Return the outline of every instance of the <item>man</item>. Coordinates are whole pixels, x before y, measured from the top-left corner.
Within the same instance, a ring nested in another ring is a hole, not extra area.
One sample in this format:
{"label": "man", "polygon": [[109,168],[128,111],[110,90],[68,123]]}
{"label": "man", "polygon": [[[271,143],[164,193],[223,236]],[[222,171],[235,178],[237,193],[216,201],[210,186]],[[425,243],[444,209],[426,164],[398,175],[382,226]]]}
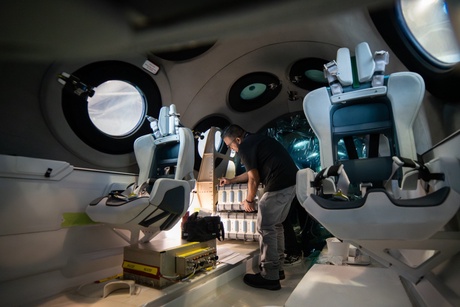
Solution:
{"label": "man", "polygon": [[291,203],[295,195],[295,188],[297,168],[287,150],[276,140],[267,136],[250,134],[238,125],[229,125],[222,134],[222,138],[227,146],[238,153],[247,172],[230,179],[226,178],[220,178],[220,185],[248,182],[247,198],[242,202],[246,212],[255,212],[254,200],[260,183],[265,184],[264,192],[258,203],[257,228],[259,235],[260,259],[260,266],[261,272],[256,274],[246,274],[243,281],[252,287],[276,290],[281,288],[279,280],[283,278],[284,273],[282,265],[284,261],[284,232],[282,223],[287,217]]}
{"label": "man", "polygon": [[291,202],[290,210],[287,217],[283,222],[285,245],[285,252],[286,256],[284,262],[284,266],[293,265],[301,262],[302,255],[302,251],[301,246],[297,239],[297,235],[294,229],[294,224],[302,225],[300,221],[299,211],[306,213],[304,208],[302,208],[299,202],[295,196],[292,203]]}

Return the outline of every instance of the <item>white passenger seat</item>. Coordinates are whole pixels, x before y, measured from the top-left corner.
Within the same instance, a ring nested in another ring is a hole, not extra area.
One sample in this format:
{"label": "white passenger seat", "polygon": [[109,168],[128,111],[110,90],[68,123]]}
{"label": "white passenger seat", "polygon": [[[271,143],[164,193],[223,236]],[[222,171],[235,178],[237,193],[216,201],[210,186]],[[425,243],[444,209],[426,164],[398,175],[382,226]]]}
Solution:
{"label": "white passenger seat", "polygon": [[[460,193],[450,186],[454,180],[438,166],[459,167],[446,160],[433,166],[432,161],[422,161],[416,151],[413,129],[413,125],[425,93],[424,82],[420,75],[410,72],[399,72],[385,76],[384,71],[389,56],[387,51],[377,51],[373,56],[367,43],[361,43],[356,47],[354,57],[347,57],[352,67],[353,80],[341,81],[341,67],[346,67],[344,55],[348,53],[341,48],[338,53],[337,66],[333,70],[334,62],[325,65],[325,74],[330,82],[329,86],[309,92],[304,99],[303,106],[306,117],[319,140],[321,164],[322,169],[334,167],[341,172],[324,172],[316,174],[311,170],[299,170],[297,177],[297,196],[303,207],[330,232],[336,237],[360,247],[384,265],[390,266],[407,279],[415,283],[422,278],[434,267],[460,251],[458,234],[446,234],[444,226],[458,213]],[[428,257],[416,265],[412,265],[403,254],[403,248],[418,252],[435,251],[436,256]],[[325,192],[322,184],[328,177],[336,183],[336,193]],[[394,157],[402,157],[418,163],[418,168],[409,163],[394,167]],[[406,194],[405,189],[415,189],[421,185],[425,188],[417,195]],[[455,244],[440,244],[439,235]],[[358,151],[357,140],[365,144],[364,150]],[[349,76],[349,69],[345,68],[344,76]],[[338,154],[343,146],[346,150]],[[342,193],[348,196],[339,198]],[[343,184],[348,181],[350,185]]]}
{"label": "white passenger seat", "polygon": [[190,128],[181,127],[175,105],[161,107],[158,121],[158,129],[147,135],[139,137],[134,144],[134,151],[139,167],[139,175],[138,182],[131,185],[124,190],[112,192],[95,200],[87,207],[86,212],[92,220],[106,224],[114,229],[128,229],[131,234],[130,238],[125,238],[132,244],[138,242],[140,231],[145,235],[139,240],[146,243],[162,231],[171,229],[186,213],[190,204],[190,193],[196,184],[193,173],[194,157],[194,139]]}

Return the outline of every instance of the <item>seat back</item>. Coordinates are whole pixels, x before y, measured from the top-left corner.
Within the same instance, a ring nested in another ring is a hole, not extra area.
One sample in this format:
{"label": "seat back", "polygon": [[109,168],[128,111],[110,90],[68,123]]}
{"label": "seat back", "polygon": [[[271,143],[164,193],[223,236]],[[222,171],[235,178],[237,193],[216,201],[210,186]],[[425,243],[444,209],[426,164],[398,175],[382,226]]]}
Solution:
{"label": "seat back", "polygon": [[344,164],[351,183],[357,184],[367,181],[381,187],[383,181],[389,178],[391,172],[392,156],[399,155],[413,159],[417,158],[413,133],[413,125],[422,101],[425,89],[423,80],[418,74],[410,72],[395,73],[388,76],[384,75],[385,66],[388,62],[388,53],[384,51],[378,51],[373,56],[367,43],[361,43],[355,47],[355,56],[351,57],[348,48],[340,48],[337,53],[337,61],[333,61],[325,65],[325,74],[329,82],[329,87],[324,87],[308,93],[304,99],[303,104],[305,114],[313,130],[319,139],[321,163],[322,168],[340,163]]}
{"label": "seat back", "polygon": [[134,144],[134,151],[139,167],[139,171],[138,186],[150,179],[163,178],[171,178],[177,180],[188,180],[193,178],[194,154],[194,141],[193,134],[189,128],[181,127],[175,105],[165,106],[160,109],[159,117],[157,122],[158,130],[151,134],[139,137]]}

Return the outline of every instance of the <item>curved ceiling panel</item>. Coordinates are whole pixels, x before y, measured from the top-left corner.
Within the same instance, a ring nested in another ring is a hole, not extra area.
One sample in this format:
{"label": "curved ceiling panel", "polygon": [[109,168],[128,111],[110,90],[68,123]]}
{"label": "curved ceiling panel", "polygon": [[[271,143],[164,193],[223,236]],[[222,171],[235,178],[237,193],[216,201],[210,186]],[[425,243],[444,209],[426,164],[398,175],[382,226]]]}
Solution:
{"label": "curved ceiling panel", "polygon": [[[184,117],[191,126],[197,123],[210,114],[225,114],[232,123],[238,124],[250,131],[255,131],[260,128],[260,122],[256,118],[263,118],[268,121],[284,114],[288,111],[293,112],[302,111],[302,99],[307,93],[307,89],[299,88],[291,82],[289,72],[294,62],[307,58],[314,58],[335,59],[338,46],[320,42],[294,40],[277,43],[268,44],[261,46],[255,42],[254,46],[246,45],[248,51],[233,59],[211,58],[210,66],[215,67],[215,73],[201,85],[184,111],[182,111]],[[221,53],[220,48],[225,48],[230,44],[242,44],[239,41],[216,44],[213,50],[214,53]],[[184,91],[179,91],[176,98],[179,102],[189,99]],[[267,91],[264,87],[268,88],[271,84],[277,85],[275,91]],[[185,72],[190,70],[186,62],[181,69]],[[273,99],[268,103],[266,98],[262,95],[271,95]],[[257,76],[260,72],[266,75],[261,81]],[[295,99],[289,96],[295,90]],[[194,84],[194,79],[186,81]],[[213,100],[215,103],[205,103]],[[222,107],[227,104],[227,108]]]}

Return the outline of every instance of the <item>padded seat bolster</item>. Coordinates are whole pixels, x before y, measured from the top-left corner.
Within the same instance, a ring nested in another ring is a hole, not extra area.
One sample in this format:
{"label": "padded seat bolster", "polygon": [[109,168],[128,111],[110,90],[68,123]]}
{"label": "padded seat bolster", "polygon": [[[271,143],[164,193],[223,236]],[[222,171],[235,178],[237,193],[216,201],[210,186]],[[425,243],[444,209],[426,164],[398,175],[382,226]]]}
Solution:
{"label": "padded seat bolster", "polygon": [[184,186],[179,186],[170,189],[165,192],[164,197],[160,204],[157,205],[159,209],[163,210],[167,212],[173,213],[178,215],[183,213],[184,209],[185,193],[191,191],[185,191]]}
{"label": "padded seat bolster", "polygon": [[317,204],[321,207],[328,210],[340,210],[353,209],[362,207],[365,203],[366,201],[366,197],[353,201],[343,201],[326,199],[320,196],[313,194],[309,195],[316,204]]}
{"label": "padded seat bolster", "polygon": [[450,187],[446,186],[438,190],[425,196],[417,198],[407,199],[390,199],[395,206],[404,207],[427,207],[438,206],[442,204],[447,198],[450,192]]}
{"label": "padded seat bolster", "polygon": [[340,210],[357,208],[362,207],[366,203],[368,195],[371,193],[383,193],[387,195],[389,202],[396,206],[401,207],[410,207],[414,208],[419,207],[427,207],[438,206],[442,204],[447,198],[450,191],[450,187],[444,187],[432,193],[422,197],[410,199],[395,199],[390,196],[384,189],[377,189],[369,191],[364,198],[353,201],[342,201],[332,200],[326,199],[314,194],[310,195],[316,203],[320,206],[325,209],[332,210]]}
{"label": "padded seat bolster", "polygon": [[[369,192],[364,199],[364,203],[356,203],[356,207],[345,207],[347,202],[329,201],[311,195],[305,202],[304,206],[309,213],[334,235],[344,240],[426,240],[442,229],[452,218],[457,212],[460,206],[458,199],[460,195],[448,187],[444,187],[424,197],[413,199],[392,201],[384,190],[374,190]],[[342,206],[341,210],[332,210],[333,205],[338,209]]]}
{"label": "padded seat bolster", "polygon": [[312,187],[312,183],[315,179],[315,174],[312,169],[308,168],[304,169],[300,169],[297,173],[296,178],[296,194],[297,198],[300,203],[301,204],[305,203],[304,202],[309,196],[310,195],[315,193],[315,189],[316,188]]}

